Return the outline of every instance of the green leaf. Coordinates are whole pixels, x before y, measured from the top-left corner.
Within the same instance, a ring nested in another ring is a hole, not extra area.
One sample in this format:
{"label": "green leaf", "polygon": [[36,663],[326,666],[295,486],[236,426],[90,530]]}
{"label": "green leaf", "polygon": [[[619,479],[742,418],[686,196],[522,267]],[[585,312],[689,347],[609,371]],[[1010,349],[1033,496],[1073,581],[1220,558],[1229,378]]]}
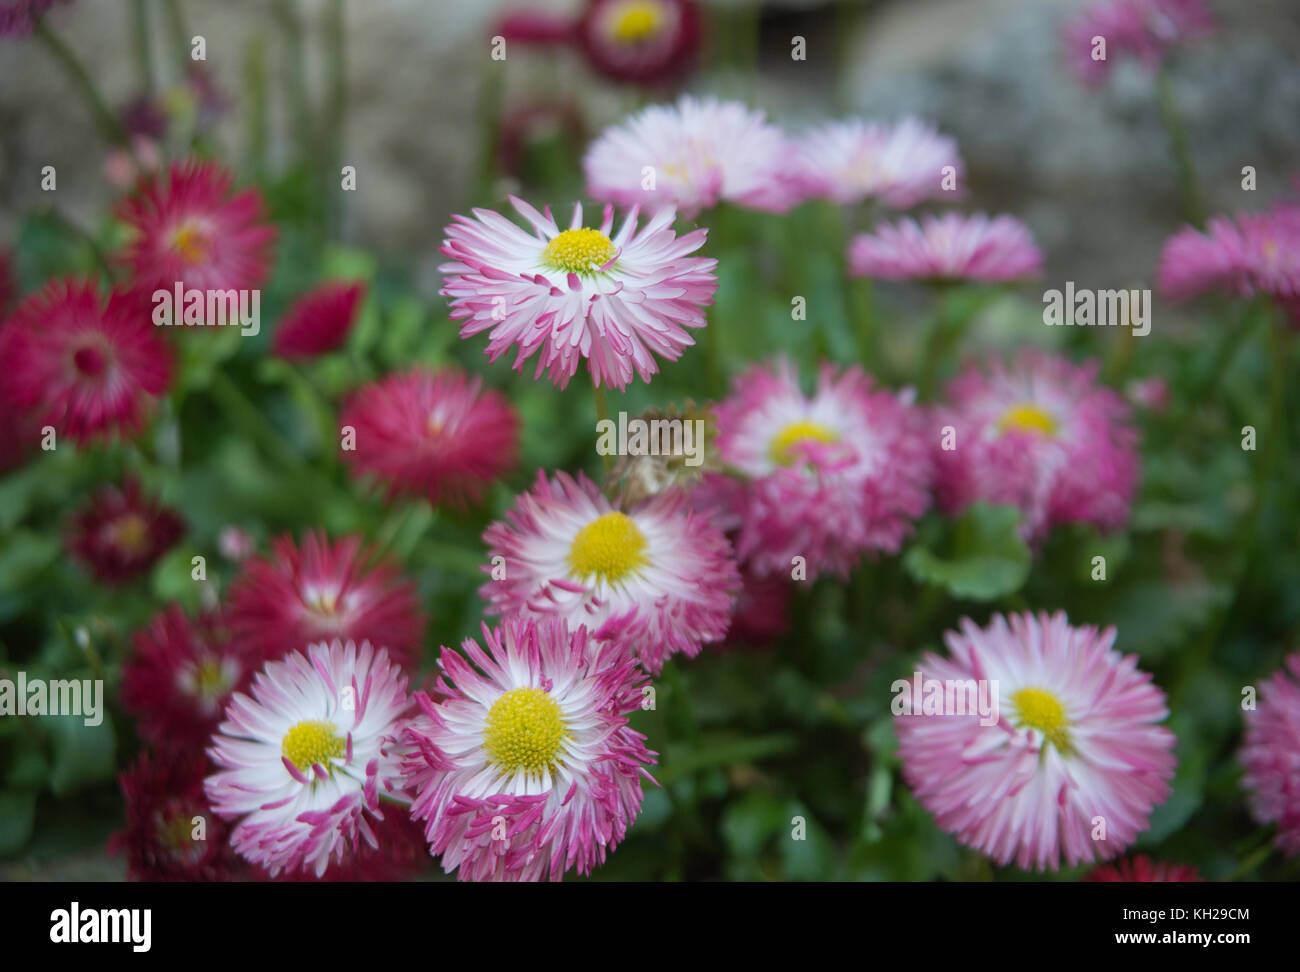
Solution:
{"label": "green leaf", "polygon": [[83,716],[72,715],[49,718],[54,755],[53,766],[50,776],[50,787],[55,796],[65,796],[76,792],[90,785],[112,779],[115,771],[115,735],[110,713],[101,710],[102,721],[98,725],[87,726]]}
{"label": "green leaf", "polygon": [[30,838],[33,828],[35,816],[36,792],[29,790],[15,790],[11,791],[0,791],[0,857],[11,854],[21,849]]}
{"label": "green leaf", "polygon": [[991,600],[1018,590],[1027,578],[1031,562],[1030,550],[1018,533],[1019,513],[1015,508],[976,503],[956,522],[947,553],[939,554],[919,544],[908,550],[902,562],[910,575],[918,581],[943,587],[955,596],[980,601]]}
{"label": "green leaf", "polygon": [[732,853],[739,857],[751,857],[757,855],[786,824],[786,807],[774,795],[762,790],[752,789],[727,807],[722,816],[720,828],[723,837]]}

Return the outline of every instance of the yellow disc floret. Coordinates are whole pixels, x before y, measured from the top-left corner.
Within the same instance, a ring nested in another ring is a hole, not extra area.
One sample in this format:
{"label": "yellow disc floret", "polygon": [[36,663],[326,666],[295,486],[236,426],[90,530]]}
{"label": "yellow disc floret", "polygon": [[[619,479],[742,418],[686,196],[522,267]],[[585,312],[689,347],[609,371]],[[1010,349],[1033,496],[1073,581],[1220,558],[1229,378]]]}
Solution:
{"label": "yellow disc floret", "polygon": [[549,694],[536,687],[524,687],[510,690],[497,699],[489,711],[484,732],[484,748],[492,764],[512,773],[517,771],[538,772],[554,765],[567,732],[560,707]]}
{"label": "yellow disc floret", "polygon": [[617,42],[634,44],[642,42],[654,36],[662,29],[664,22],[664,14],[661,4],[650,0],[631,0],[622,6],[613,19],[612,35]]}
{"label": "yellow disc floret", "polygon": [[1040,688],[1024,688],[1012,694],[1011,700],[1016,709],[1020,728],[1035,728],[1062,753],[1069,751],[1068,721],[1064,707],[1054,694]]}
{"label": "yellow disc floret", "polygon": [[196,265],[204,262],[207,258],[210,246],[210,242],[203,228],[194,222],[188,222],[181,225],[176,231],[173,237],[173,244],[175,249],[187,264]]}
{"label": "yellow disc floret", "polygon": [[596,273],[617,255],[617,249],[608,236],[598,230],[587,228],[565,230],[552,239],[543,250],[542,261],[547,267],[557,271],[582,275]]}
{"label": "yellow disc floret", "polygon": [[569,552],[569,563],[574,575],[584,579],[595,576],[609,582],[617,581],[649,563],[645,551],[647,540],[634,521],[622,512],[610,512],[587,524],[575,536]]}
{"label": "yellow disc floret", "polygon": [[343,757],[346,753],[346,742],[338,733],[332,722],[321,720],[308,720],[297,723],[291,727],[282,739],[282,755],[301,771],[306,771],[317,763],[328,769],[333,759]]}
{"label": "yellow disc floret", "polygon": [[833,430],[822,424],[808,420],[799,420],[786,425],[773,439],[769,447],[770,456],[774,462],[786,466],[792,465],[798,457],[795,446],[805,442],[835,443],[839,438]]}
{"label": "yellow disc floret", "polygon": [[1006,411],[999,422],[999,432],[1005,432],[1009,429],[1038,432],[1051,436],[1055,434],[1057,429],[1057,421],[1051,414],[1042,408],[1031,403],[1023,403],[1014,406]]}

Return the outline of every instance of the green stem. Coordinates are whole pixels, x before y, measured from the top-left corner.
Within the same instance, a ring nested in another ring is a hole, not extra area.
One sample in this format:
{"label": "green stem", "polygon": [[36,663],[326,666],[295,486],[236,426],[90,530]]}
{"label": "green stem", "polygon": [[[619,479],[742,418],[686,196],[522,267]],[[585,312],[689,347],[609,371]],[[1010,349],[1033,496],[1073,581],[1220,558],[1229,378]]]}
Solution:
{"label": "green stem", "polygon": [[1176,167],[1180,204],[1184,218],[1198,228],[1204,227],[1205,215],[1185,122],[1178,108],[1171,81],[1167,71],[1162,70],[1157,81],[1157,94],[1161,118],[1170,140],[1170,144]]}
{"label": "green stem", "polygon": [[129,140],[126,132],[120,121],[108,107],[91,78],[79,60],[66,43],[53,32],[42,19],[35,23],[34,34],[66,72],[86,103],[103,137],[115,145],[129,147]]}
{"label": "green stem", "polygon": [[219,370],[214,370],[211,380],[211,389],[214,396],[247,437],[261,444],[264,450],[288,469],[298,472],[308,468],[303,458],[297,451],[271,424],[261,412],[227,376]]}
{"label": "green stem", "polygon": [[163,5],[164,18],[168,36],[168,44],[172,50],[179,76],[183,79],[188,75],[192,62],[190,52],[192,38],[185,21],[184,15],[177,0],[164,0]]}
{"label": "green stem", "polygon": [[150,39],[149,23],[147,13],[146,0],[132,0],[132,20],[135,49],[140,75],[141,86],[147,94],[152,94],[155,87],[155,77]]}
{"label": "green stem", "polygon": [[949,319],[948,307],[949,285],[945,283],[935,284],[936,302],[936,311],[934,324],[928,335],[923,351],[922,376],[919,392],[923,400],[932,397],[937,386],[940,359],[952,340],[952,323]]}
{"label": "green stem", "polygon": [[[598,425],[609,418],[609,407],[605,389],[593,381],[593,394]],[[612,464],[612,455],[602,455],[604,473],[609,474]]]}
{"label": "green stem", "polygon": [[245,91],[248,108],[247,123],[247,150],[250,167],[255,177],[260,179],[265,177],[267,169],[267,145],[269,140],[267,66],[267,53],[265,40],[259,35],[253,35],[248,41],[244,54]]}
{"label": "green stem", "polygon": [[[328,56],[327,65],[327,104],[325,114],[327,128],[326,143],[330,164],[330,178],[338,178],[343,159],[347,91],[346,52],[343,0],[329,0],[325,21]],[[332,201],[329,209],[329,221],[331,233],[337,235],[341,224],[341,210],[343,194],[336,191],[326,195]]]}

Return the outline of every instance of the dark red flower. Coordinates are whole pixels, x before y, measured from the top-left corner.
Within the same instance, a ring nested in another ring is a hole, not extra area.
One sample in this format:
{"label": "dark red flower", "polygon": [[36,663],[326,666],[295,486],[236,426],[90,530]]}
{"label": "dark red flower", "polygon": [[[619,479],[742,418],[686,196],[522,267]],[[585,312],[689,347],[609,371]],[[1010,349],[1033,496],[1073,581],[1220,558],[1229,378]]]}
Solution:
{"label": "dark red flower", "polygon": [[186,528],[183,520],[174,512],[143,496],[136,481],[128,478],[121,488],[107,487],[95,494],[90,503],[74,516],[67,540],[68,549],[88,567],[97,580],[107,584],[121,584],[146,571],[184,535]]}
{"label": "dark red flower", "polygon": [[576,28],[577,42],[594,71],[615,80],[640,84],[660,84],[676,80],[692,66],[700,45],[700,16],[695,0],[590,0]]}
{"label": "dark red flower", "polygon": [[1151,861],[1146,855],[1137,855],[1130,859],[1121,860],[1112,865],[1098,866],[1085,877],[1086,882],[1199,882],[1203,880],[1194,866]]}
{"label": "dark red flower", "polygon": [[365,297],[367,287],[364,282],[332,282],[323,284],[299,298],[287,311],[274,336],[274,351],[276,355],[290,360],[314,357],[337,349],[344,344],[356,320],[357,311]]}

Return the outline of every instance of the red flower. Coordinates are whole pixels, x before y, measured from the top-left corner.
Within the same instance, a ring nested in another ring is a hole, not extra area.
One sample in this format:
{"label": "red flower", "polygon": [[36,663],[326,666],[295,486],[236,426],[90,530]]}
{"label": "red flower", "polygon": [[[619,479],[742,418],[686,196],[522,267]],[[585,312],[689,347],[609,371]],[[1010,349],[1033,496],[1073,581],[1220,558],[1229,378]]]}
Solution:
{"label": "red flower", "polygon": [[171,291],[178,282],[190,290],[256,289],[266,279],[272,265],[276,228],[266,224],[262,196],[253,188],[231,196],[232,174],[214,162],[194,160],[172,164],[169,169],[141,182],[134,196],[119,201],[114,213],[134,231],[123,258],[133,271],[136,285],[147,294],[159,289]]}
{"label": "red flower", "polygon": [[614,80],[642,84],[657,84],[675,80],[687,71],[695,59],[700,43],[699,13],[694,0],[590,0],[576,28],[577,41],[593,70]]}
{"label": "red flower", "polygon": [[309,358],[337,349],[343,345],[355,322],[357,311],[364,298],[367,288],[364,282],[348,283],[326,283],[299,298],[288,311],[277,329],[274,339],[274,354],[287,359]]}
{"label": "red flower", "polygon": [[98,492],[87,506],[74,516],[67,542],[69,550],[87,565],[97,580],[107,584],[121,584],[146,571],[185,534],[184,520],[172,511],[143,496],[136,480],[128,479],[121,488],[108,487]]}
{"label": "red flower", "polygon": [[235,691],[242,689],[262,660],[246,652],[241,644],[233,640],[226,620],[218,611],[205,611],[192,621],[174,603],[155,617],[149,627],[135,634],[135,653],[123,666],[122,701],[136,717],[139,734],[160,748],[201,748],[217,728],[227,702]]}
{"label": "red flower", "polygon": [[134,765],[118,778],[126,803],[127,828],[109,838],[109,853],[126,852],[129,879],[144,881],[227,881],[249,878],[249,869],[228,845],[229,826],[210,809],[202,785],[210,766],[201,752],[190,754],[173,753],[152,755],[143,752]]}
{"label": "red flower", "polygon": [[419,368],[387,376],[379,382],[361,387],[344,410],[342,424],[356,429],[355,449],[342,453],[357,474],[372,474],[386,484],[389,497],[402,494],[426,498],[435,505],[444,501],[461,508],[480,499],[484,489],[514,465],[518,444],[518,420],[512,406],[496,392],[481,390],[480,381],[458,372]]}
{"label": "red flower", "polygon": [[251,558],[231,586],[228,596],[231,622],[236,637],[252,653],[269,660],[322,641],[367,641],[384,648],[398,665],[409,665],[418,650],[425,624],[413,584],[403,578],[393,561],[377,558],[355,534],[332,544],[322,531],[306,534],[299,548],[289,536],[274,541],[272,556]]}
{"label": "red flower", "polygon": [[79,443],[118,434],[135,435],[144,425],[158,398],[168,390],[172,375],[170,353],[151,323],[146,306],[134,296],[115,291],[104,305],[93,282],[53,281],[21,302],[6,326],[8,337],[0,343],[0,371],[10,385],[9,396],[17,408],[28,413],[40,425],[50,425]]}
{"label": "red flower", "polygon": [[1098,866],[1085,877],[1086,882],[1199,882],[1203,880],[1194,866],[1155,862],[1142,854],[1129,859],[1120,860],[1113,865]]}

